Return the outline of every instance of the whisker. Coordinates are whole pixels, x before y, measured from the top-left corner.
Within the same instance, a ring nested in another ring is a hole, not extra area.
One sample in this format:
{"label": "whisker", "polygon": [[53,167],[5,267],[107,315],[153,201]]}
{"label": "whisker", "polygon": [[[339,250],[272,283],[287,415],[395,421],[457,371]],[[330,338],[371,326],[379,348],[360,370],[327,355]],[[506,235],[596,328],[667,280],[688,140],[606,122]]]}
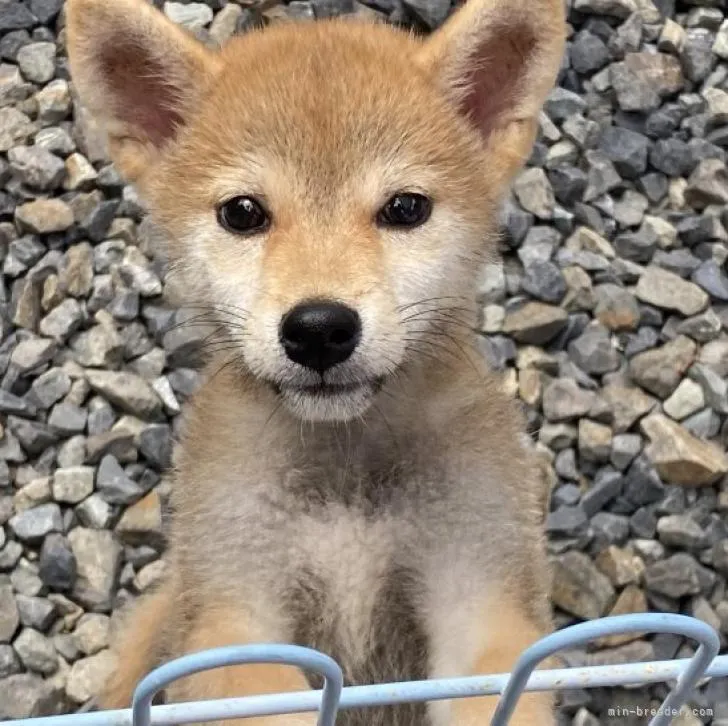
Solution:
{"label": "whisker", "polygon": [[473,324],[465,320],[460,319],[457,315],[439,311],[431,314],[426,318],[423,316],[412,316],[405,321],[401,321],[403,325],[414,322],[427,322],[429,321],[446,323],[456,325],[468,329],[474,329]]}
{"label": "whisker", "polygon": [[442,350],[446,351],[452,355],[457,359],[458,356],[451,350],[444,346],[438,346],[429,341],[412,341],[407,345],[407,350],[415,353],[416,355],[424,357],[446,367],[450,370],[454,370],[451,365],[440,357],[437,353],[430,350],[424,350],[418,345],[413,345],[413,343],[424,343],[429,345],[437,350]]}
{"label": "whisker", "polygon": [[181,310],[198,310],[219,315],[228,315],[242,320],[246,320],[250,317],[250,313],[244,309],[233,306],[228,307],[217,304],[213,305],[184,305],[179,308]]}
{"label": "whisker", "polygon": [[408,309],[419,305],[430,304],[428,303],[444,300],[461,300],[466,301],[470,299],[464,296],[463,296],[441,296],[437,297],[425,298],[396,308],[398,312],[403,312]]}
{"label": "whisker", "polygon": [[468,313],[475,313],[474,309],[462,306],[449,306],[445,307],[439,306],[437,307],[429,308],[411,313],[407,316],[399,319],[403,322],[430,314],[442,312],[457,313],[457,312]]}
{"label": "whisker", "polygon": [[208,379],[208,383],[215,379],[219,374],[229,366],[234,364],[238,362],[237,356],[233,356],[233,357],[218,368],[214,374]]}
{"label": "whisker", "polygon": [[279,396],[277,404],[274,407],[270,415],[269,415],[261,428],[260,435],[262,435],[270,422],[282,407],[284,402],[282,397]]}
{"label": "whisker", "polygon": [[460,342],[456,337],[449,334],[441,330],[437,331],[442,335],[449,339],[461,352],[464,358],[471,366],[476,373],[480,373],[479,372],[474,362],[470,358]]}
{"label": "whisker", "polygon": [[437,354],[419,349],[415,348],[411,349],[411,350],[416,356],[432,362],[435,365],[444,368],[450,372],[455,372],[456,370],[452,364],[441,359]]}
{"label": "whisker", "polygon": [[199,349],[200,351],[209,355],[217,354],[229,351],[240,351],[240,345],[236,343],[234,344],[229,343],[225,343],[216,347],[213,345],[206,346]]}

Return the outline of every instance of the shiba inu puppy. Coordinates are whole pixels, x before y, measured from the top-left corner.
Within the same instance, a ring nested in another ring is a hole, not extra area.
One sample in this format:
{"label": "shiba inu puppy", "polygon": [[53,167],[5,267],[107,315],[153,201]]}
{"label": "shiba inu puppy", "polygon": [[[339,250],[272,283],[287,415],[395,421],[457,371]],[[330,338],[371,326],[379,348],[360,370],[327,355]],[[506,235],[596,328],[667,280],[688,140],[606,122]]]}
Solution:
{"label": "shiba inu puppy", "polygon": [[[168,576],[160,588],[140,600],[118,645],[118,667],[101,698],[104,708],[127,706],[136,682],[163,659],[214,646],[270,641],[310,645],[335,657],[352,684],[507,672],[521,651],[551,628],[542,526],[544,491],[531,454],[521,445],[522,423],[516,407],[473,348],[479,263],[493,251],[498,202],[532,149],[540,108],[556,77],[566,36],[563,0],[470,0],[429,38],[416,37],[385,25],[339,20],[302,25],[284,24],[235,38],[219,51],[209,50],[142,0],[68,0],[67,34],[73,81],[83,102],[106,127],[111,155],[124,177],[134,182],[169,240],[169,257],[191,301],[215,315],[221,338],[213,372],[188,408],[175,471]],[[321,684],[291,668],[261,664],[198,674],[170,688],[170,701],[307,689]],[[496,699],[481,698],[341,712],[338,723],[410,726],[486,725]],[[545,726],[554,720],[548,695],[524,697],[512,724]],[[312,725],[316,714],[298,714],[278,720]]]}

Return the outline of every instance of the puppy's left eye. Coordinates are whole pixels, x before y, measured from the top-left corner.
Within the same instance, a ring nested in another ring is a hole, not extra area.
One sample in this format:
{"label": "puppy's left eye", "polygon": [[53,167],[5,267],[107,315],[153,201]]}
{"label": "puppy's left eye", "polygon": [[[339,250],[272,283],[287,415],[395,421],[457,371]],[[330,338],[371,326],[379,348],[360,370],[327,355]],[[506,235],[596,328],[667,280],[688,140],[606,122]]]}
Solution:
{"label": "puppy's left eye", "polygon": [[432,201],[423,195],[415,193],[398,193],[389,199],[379,212],[377,216],[377,223],[383,226],[403,228],[412,228],[420,225],[427,221],[431,213]]}

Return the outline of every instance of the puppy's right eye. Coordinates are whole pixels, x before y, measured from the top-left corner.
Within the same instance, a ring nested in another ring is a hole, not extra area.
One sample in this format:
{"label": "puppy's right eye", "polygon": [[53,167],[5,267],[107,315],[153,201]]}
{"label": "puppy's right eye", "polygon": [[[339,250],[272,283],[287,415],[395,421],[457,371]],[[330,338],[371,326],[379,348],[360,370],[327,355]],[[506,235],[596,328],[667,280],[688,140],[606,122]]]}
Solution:
{"label": "puppy's right eye", "polygon": [[219,206],[217,212],[218,222],[227,230],[237,234],[244,234],[248,235],[261,232],[268,228],[270,221],[269,215],[260,202],[250,196],[238,196],[228,200]]}

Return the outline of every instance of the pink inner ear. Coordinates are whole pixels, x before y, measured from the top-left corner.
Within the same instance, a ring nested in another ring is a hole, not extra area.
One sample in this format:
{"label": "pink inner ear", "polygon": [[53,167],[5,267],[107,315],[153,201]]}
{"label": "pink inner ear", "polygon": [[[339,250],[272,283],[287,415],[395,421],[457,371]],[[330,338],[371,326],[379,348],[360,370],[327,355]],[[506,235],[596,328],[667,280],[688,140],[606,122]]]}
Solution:
{"label": "pink inner ear", "polygon": [[500,32],[496,30],[491,31],[488,38],[480,44],[470,56],[468,61],[469,71],[466,76],[464,85],[467,90],[462,101],[462,109],[485,136],[507,121],[509,111],[513,109],[517,102],[521,91],[530,56],[534,50],[536,39],[527,29],[520,29]]}
{"label": "pink inner ear", "polygon": [[182,120],[179,112],[176,108],[179,104],[179,91],[163,77],[164,67],[143,48],[132,44],[124,44],[105,49],[102,61],[103,74],[112,91],[117,105],[116,116],[121,120],[139,131],[140,137],[159,147],[172,137]]}

